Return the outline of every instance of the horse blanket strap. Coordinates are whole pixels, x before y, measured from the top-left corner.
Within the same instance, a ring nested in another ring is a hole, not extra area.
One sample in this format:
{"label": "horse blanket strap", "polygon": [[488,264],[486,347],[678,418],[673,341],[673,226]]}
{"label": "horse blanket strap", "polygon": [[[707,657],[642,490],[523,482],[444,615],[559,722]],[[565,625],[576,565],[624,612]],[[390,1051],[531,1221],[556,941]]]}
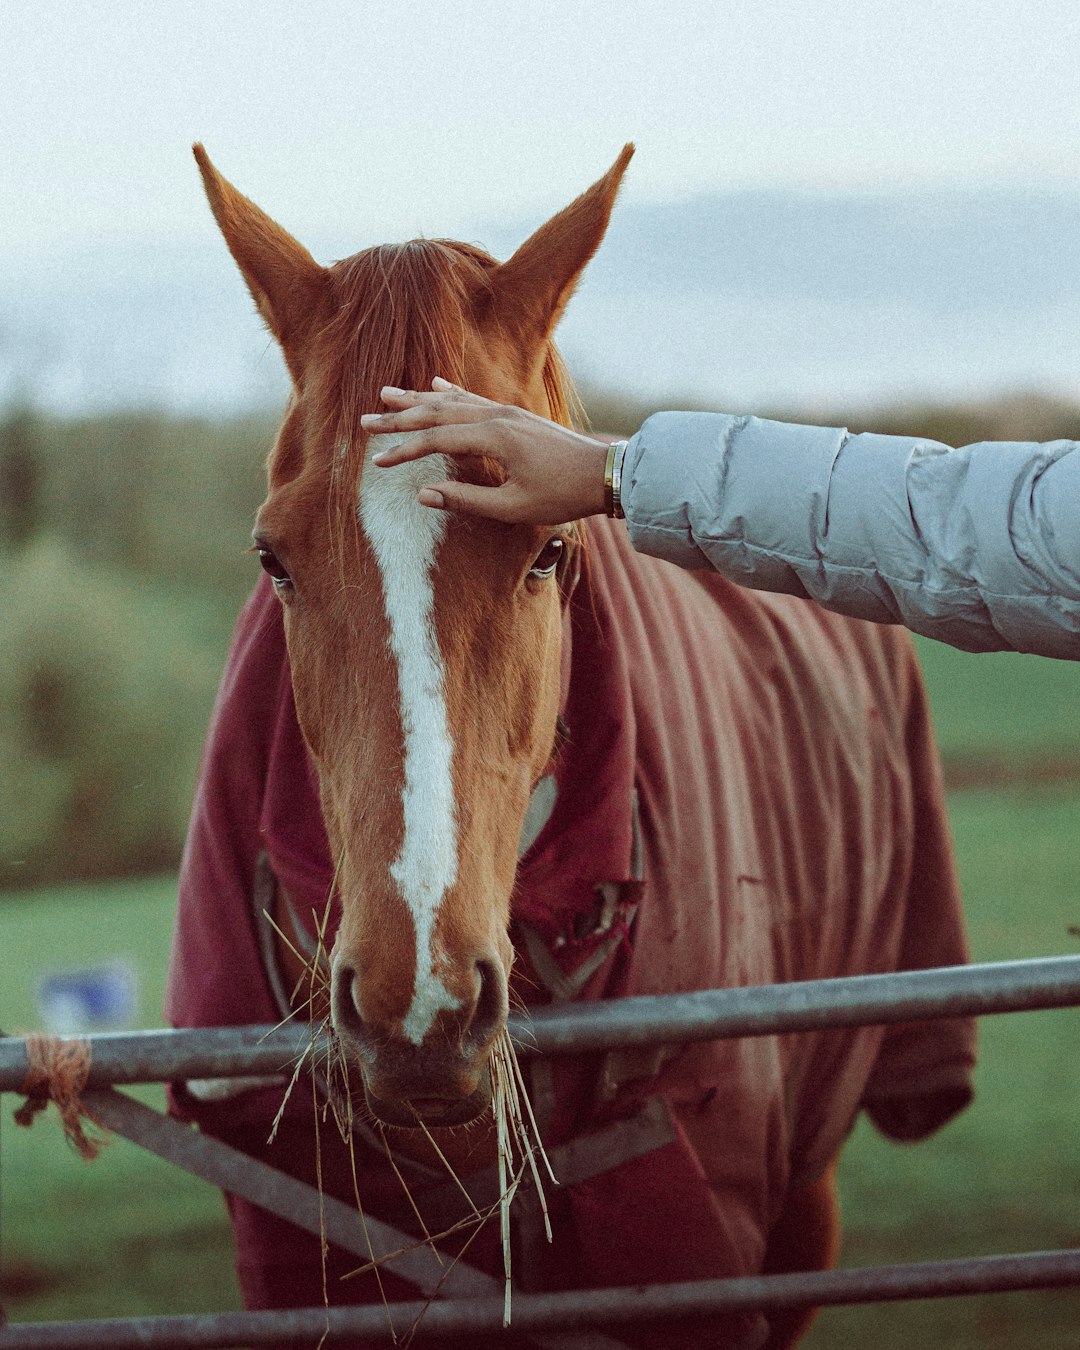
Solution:
{"label": "horse blanket strap", "polygon": [[569,974],[564,973],[538,933],[528,925],[520,923],[515,926],[515,931],[520,934],[535,973],[556,1002],[572,1001],[579,994],[593,974],[599,969],[624,939],[624,930],[620,928],[605,937],[579,967]]}
{"label": "horse blanket strap", "polygon": [[[559,1185],[571,1187],[670,1144],[675,1140],[676,1134],[668,1106],[661,1097],[653,1097],[634,1115],[572,1139],[547,1153]],[[448,1228],[461,1218],[462,1198],[460,1189],[450,1181],[425,1190],[421,1198],[425,1220],[431,1227]],[[500,1193],[497,1169],[493,1167],[462,1178],[462,1182],[477,1209],[490,1208],[497,1200]],[[526,1218],[540,1214],[540,1203],[534,1187],[523,1182],[514,1199],[514,1218]]]}
{"label": "horse blanket strap", "polygon": [[[252,894],[252,922],[263,969],[279,1016],[284,1018],[291,1015],[290,991],[286,989],[276,951],[274,931],[266,916],[273,913],[277,882],[268,854],[264,850],[256,861]],[[262,1076],[187,1080],[186,1089],[197,1100],[210,1102],[226,1100],[254,1089],[283,1084],[288,1080],[283,1076]],[[310,952],[304,949],[309,940],[306,929],[301,923],[293,922],[294,940],[302,945],[303,954],[314,959],[314,945]]]}
{"label": "horse blanket strap", "polygon": [[[557,936],[552,949],[536,929],[520,919],[513,924],[513,931],[528,956],[535,974],[555,1003],[568,1002],[578,998],[593,975],[605,964],[629,935],[637,910],[636,898],[644,875],[644,856],[637,789],[631,793],[631,826],[630,887],[611,881],[596,884],[596,904],[592,911],[573,916],[572,931]],[[554,1077],[550,1063],[535,1059],[529,1067],[533,1106],[542,1132],[548,1127],[555,1113]],[[636,1064],[630,1068],[614,1061],[618,1051],[606,1056],[598,1084],[598,1101],[612,1101],[622,1082],[639,1076]],[[568,947],[571,942],[595,942],[595,946],[574,970],[565,971],[554,953]]]}
{"label": "horse blanket strap", "polygon": [[554,774],[546,774],[538,780],[530,796],[518,843],[518,859],[522,857],[537,839],[553,813],[557,797],[557,784]]}

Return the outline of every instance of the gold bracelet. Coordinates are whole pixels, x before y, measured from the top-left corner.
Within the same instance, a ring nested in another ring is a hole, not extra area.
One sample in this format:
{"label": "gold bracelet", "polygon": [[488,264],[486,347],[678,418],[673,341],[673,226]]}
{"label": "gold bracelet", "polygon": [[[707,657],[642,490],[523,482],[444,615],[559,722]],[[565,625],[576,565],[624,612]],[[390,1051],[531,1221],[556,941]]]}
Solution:
{"label": "gold bracelet", "polygon": [[622,473],[625,454],[628,442],[624,440],[611,443],[608,448],[605,464],[604,481],[604,505],[606,515],[616,519],[625,518],[621,501]]}

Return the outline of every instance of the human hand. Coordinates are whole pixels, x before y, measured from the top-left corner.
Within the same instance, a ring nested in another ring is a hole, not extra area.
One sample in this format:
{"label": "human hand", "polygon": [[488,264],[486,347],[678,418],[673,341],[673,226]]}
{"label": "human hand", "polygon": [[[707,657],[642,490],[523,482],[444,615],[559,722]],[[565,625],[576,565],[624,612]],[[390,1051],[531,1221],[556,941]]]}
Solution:
{"label": "human hand", "polygon": [[508,523],[559,524],[604,511],[604,471],[608,445],[512,405],[504,405],[473,394],[437,377],[430,393],[383,388],[383,402],[397,411],[362,416],[360,425],[371,434],[407,434],[403,442],[375,454],[371,462],[382,469],[433,454],[486,457],[499,462],[506,474],[504,483],[491,487],[450,480],[420,490],[419,501],[426,506],[482,515]]}

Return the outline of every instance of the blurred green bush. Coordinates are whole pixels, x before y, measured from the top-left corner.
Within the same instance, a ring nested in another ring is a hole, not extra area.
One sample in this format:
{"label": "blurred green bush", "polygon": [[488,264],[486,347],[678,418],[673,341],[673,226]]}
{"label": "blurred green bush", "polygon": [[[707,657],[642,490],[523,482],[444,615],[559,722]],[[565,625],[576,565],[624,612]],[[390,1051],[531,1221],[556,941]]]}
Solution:
{"label": "blurred green bush", "polygon": [[243,593],[252,576],[251,560],[245,556],[255,510],[263,496],[265,461],[274,436],[274,420],[249,418],[217,423],[148,413],[68,420],[53,419],[23,409],[10,412],[0,427],[0,554],[19,548],[43,528],[67,543],[83,562],[119,565],[144,575],[220,591]]}
{"label": "blurred green bush", "polygon": [[209,626],[194,595],[192,603],[129,571],[89,561],[54,533],[41,532],[14,557],[5,560],[5,599],[0,648],[0,758],[7,768],[0,778],[0,878],[9,886],[63,878],[114,875],[174,865],[181,845],[208,708],[218,674],[225,625],[212,643],[206,640]]}
{"label": "blurred green bush", "polygon": [[263,490],[263,465],[273,432],[270,421],[248,420],[219,424],[145,414],[62,421],[17,409],[0,424],[0,561],[5,581],[0,642],[0,886],[125,874],[175,866],[184,836],[195,772],[232,620],[256,573],[248,549],[251,521]]}

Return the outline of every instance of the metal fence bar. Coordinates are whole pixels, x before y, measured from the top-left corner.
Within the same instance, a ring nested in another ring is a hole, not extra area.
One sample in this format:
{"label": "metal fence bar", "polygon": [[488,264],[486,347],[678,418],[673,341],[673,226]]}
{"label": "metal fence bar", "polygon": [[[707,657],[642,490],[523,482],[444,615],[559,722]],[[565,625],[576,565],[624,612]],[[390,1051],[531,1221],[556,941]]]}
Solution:
{"label": "metal fence bar", "polygon": [[[587,1004],[557,1005],[510,1017],[510,1030],[524,1052],[555,1054],[852,1026],[1045,1009],[1080,1004],[1080,956],[1058,957],[679,994],[637,997]],[[309,1042],[308,1029],[292,1025],[281,1027],[246,1027],[140,1032],[94,1037],[89,1086],[287,1072]],[[0,1039],[0,1091],[19,1091],[28,1070],[24,1042],[17,1038]]]}
{"label": "metal fence bar", "polygon": [[328,1240],[356,1256],[358,1267],[373,1256],[382,1259],[394,1254],[392,1269],[426,1295],[440,1290],[448,1298],[499,1294],[499,1281],[463,1261],[441,1261],[431,1248],[367,1213],[362,1225],[357,1209],[329,1195],[322,1195],[313,1187],[210,1136],[194,1130],[113,1089],[107,1088],[85,1092],[82,1103],[96,1121],[144,1149],[317,1235],[323,1232]]}
{"label": "metal fence bar", "polygon": [[[432,1248],[367,1213],[362,1223],[357,1209],[227,1145],[214,1137],[195,1131],[110,1087],[85,1092],[82,1104],[100,1124],[179,1167],[244,1198],[355,1254],[364,1265],[373,1254],[380,1259],[392,1258],[392,1272],[408,1281],[425,1296],[460,1299],[500,1295],[501,1282],[462,1259],[438,1258]],[[528,1342],[537,1350],[581,1350],[576,1334],[570,1330],[537,1335]],[[592,1333],[588,1350],[627,1350],[622,1342]]]}
{"label": "metal fence bar", "polygon": [[[116,1084],[178,1081],[199,1078],[256,1075],[283,1075],[287,1081],[298,1057],[311,1045],[307,1026],[289,1025],[282,1026],[262,1025],[175,1030],[161,1029],[89,1036],[94,1051],[87,1086],[93,1088]],[[0,1037],[0,1092],[21,1090],[28,1066],[23,1038]]]}
{"label": "metal fence bar", "polygon": [[[1080,1249],[882,1267],[516,1296],[513,1307],[512,1334],[623,1324],[760,1309],[765,1311],[798,1306],[826,1306],[1064,1287],[1080,1283]],[[327,1343],[390,1343],[386,1311],[381,1306],[127,1319],[64,1323],[12,1324],[0,1331],[0,1350],[192,1350],[196,1347],[276,1346],[303,1339],[315,1343],[328,1330]],[[502,1300],[486,1298],[433,1303],[425,1312],[423,1303],[391,1304],[394,1326],[405,1329],[423,1313],[417,1339],[449,1335],[498,1336],[502,1329]]]}
{"label": "metal fence bar", "polygon": [[1080,1005],[1080,955],[993,963],[667,995],[642,996],[609,1002],[554,1005],[536,1010],[520,1034],[526,1048],[531,1040],[540,1053],[552,1054],[833,1028],[1045,1009]]}

